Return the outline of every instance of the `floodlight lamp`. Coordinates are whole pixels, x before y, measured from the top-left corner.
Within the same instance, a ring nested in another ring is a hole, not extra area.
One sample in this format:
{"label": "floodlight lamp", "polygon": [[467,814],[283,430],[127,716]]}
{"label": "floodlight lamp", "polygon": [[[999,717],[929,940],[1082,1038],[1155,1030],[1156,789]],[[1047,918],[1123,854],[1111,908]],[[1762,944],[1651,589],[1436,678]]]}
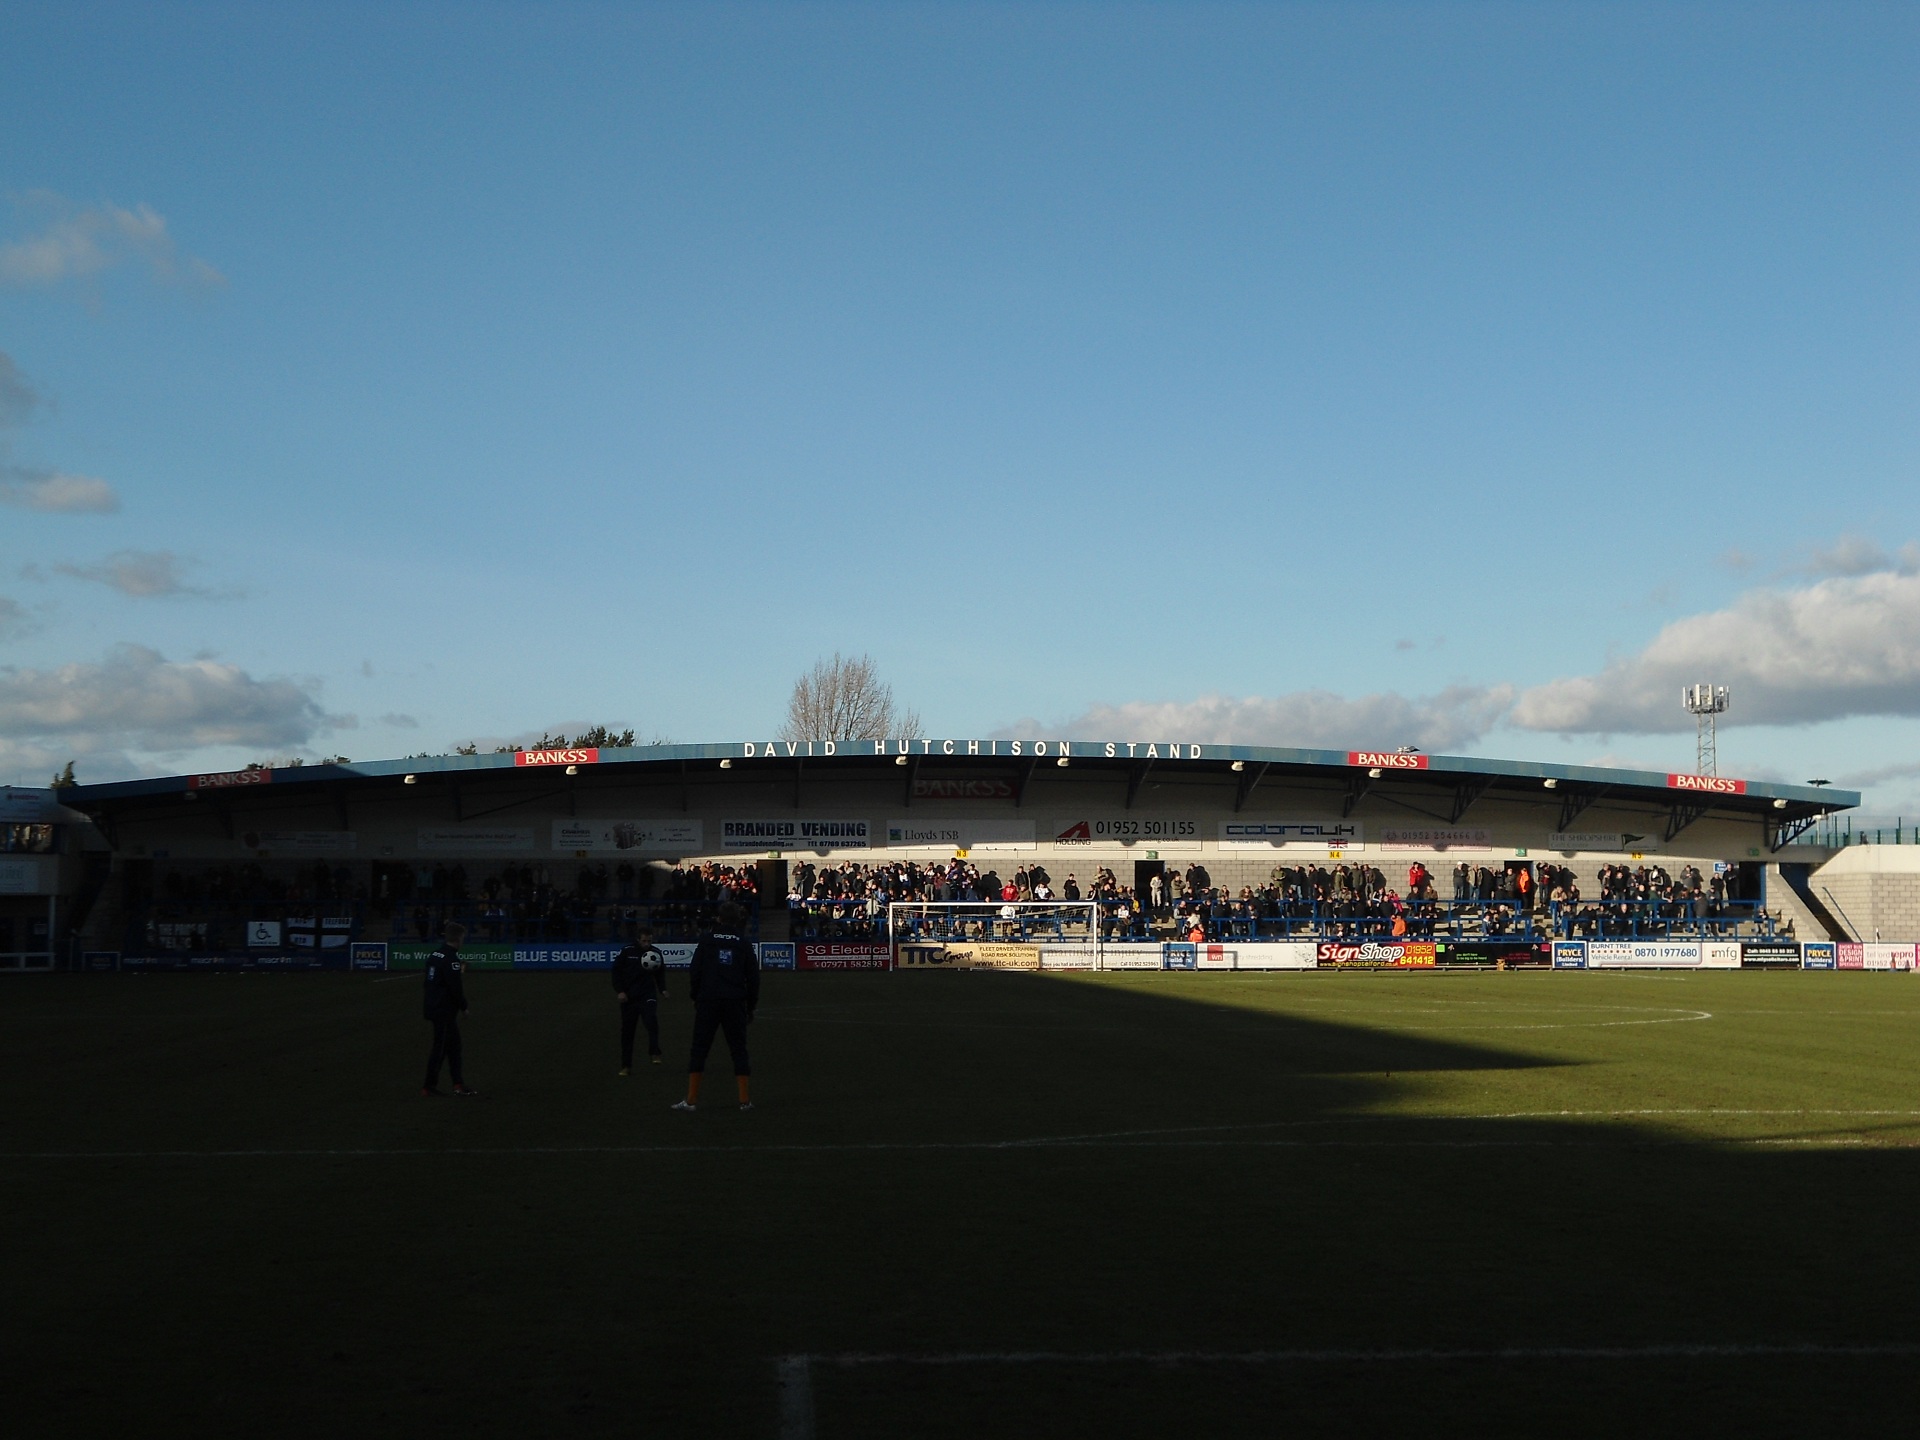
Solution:
{"label": "floodlight lamp", "polygon": [[732,760],[729,758],[722,758],[719,763],[720,768],[724,770],[732,768]]}
{"label": "floodlight lamp", "polygon": [[1245,762],[1240,760],[1234,760],[1230,766],[1230,770],[1235,773],[1240,773],[1244,771],[1245,767]]}
{"label": "floodlight lamp", "polygon": [[1788,801],[1783,798],[1777,798],[1772,802],[1775,809],[1785,809],[1788,805]]}
{"label": "floodlight lamp", "polygon": [[1397,748],[1396,753],[1406,755],[1418,754],[1421,750],[1416,746],[1406,745]]}
{"label": "floodlight lamp", "polygon": [[898,766],[906,766],[908,763],[908,757],[902,754],[895,757],[895,764]]}
{"label": "floodlight lamp", "polygon": [[1831,785],[1830,779],[1820,778],[1815,779],[1809,779],[1806,783],[1810,786],[1818,787]]}
{"label": "floodlight lamp", "polygon": [[1061,756],[1056,761],[1056,765],[1061,768],[1067,767],[1070,762],[1069,758],[1065,756]]}
{"label": "floodlight lamp", "polygon": [[564,771],[567,776],[577,776],[579,772],[578,766],[574,764],[569,764]]}
{"label": "floodlight lamp", "polygon": [[1377,779],[1381,778],[1383,772],[1380,768],[1377,767],[1368,769],[1368,779]]}
{"label": "floodlight lamp", "polygon": [[406,774],[403,779],[403,783],[409,785],[413,785],[417,783],[417,776],[413,774]]}
{"label": "floodlight lamp", "polygon": [[1545,788],[1550,790],[1556,789],[1559,782],[1557,778],[1546,778],[1543,783]]}

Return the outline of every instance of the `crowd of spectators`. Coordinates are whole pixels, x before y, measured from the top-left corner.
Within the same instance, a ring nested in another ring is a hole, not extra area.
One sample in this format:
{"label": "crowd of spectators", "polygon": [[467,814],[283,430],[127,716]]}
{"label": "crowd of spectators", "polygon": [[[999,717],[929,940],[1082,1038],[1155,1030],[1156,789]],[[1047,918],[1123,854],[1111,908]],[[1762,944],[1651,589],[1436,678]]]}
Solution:
{"label": "crowd of spectators", "polygon": [[[1570,868],[1552,863],[1454,864],[1445,899],[1441,879],[1416,860],[1401,882],[1369,863],[1279,865],[1261,885],[1220,886],[1199,861],[1152,874],[1138,890],[1101,865],[1083,882],[1076,870],[1057,880],[1039,860],[1015,863],[1008,871],[957,857],[945,861],[795,862],[789,868],[791,935],[800,940],[886,939],[889,904],[911,902],[981,907],[950,918],[956,933],[997,934],[996,917],[1084,935],[1085,911],[1033,920],[998,907],[1048,901],[1093,902],[1100,932],[1107,940],[1180,938],[1206,942],[1293,938],[1625,938],[1708,933],[1775,933],[1776,922],[1763,908],[1737,898],[1738,871],[1618,864],[1602,867],[1589,897]],[[554,868],[541,861],[511,862],[474,877],[463,863],[374,862],[370,871],[330,861],[282,866],[243,863],[166,869],[146,902],[133,907],[134,938],[159,946],[237,947],[248,919],[312,912],[353,916],[356,935],[429,940],[447,920],[462,920],[474,940],[558,942],[612,940],[643,920],[664,940],[692,939],[730,898],[757,915],[758,879],[754,866],[645,864],[622,859]]]}
{"label": "crowd of spectators", "polygon": [[151,896],[135,898],[128,917],[131,940],[156,948],[226,949],[244,946],[245,925],[252,920],[316,912],[353,919],[353,934],[388,939],[430,940],[449,919],[466,924],[471,940],[561,942],[618,939],[628,924],[645,921],[662,940],[692,939],[712,920],[722,902],[736,898],[755,914],[756,874],[751,865],[636,866],[624,860],[615,866],[588,862],[558,876],[544,862],[510,863],[474,878],[463,863],[374,863],[369,884],[347,865],[328,861],[279,868],[250,863],[168,868],[158,877]]}

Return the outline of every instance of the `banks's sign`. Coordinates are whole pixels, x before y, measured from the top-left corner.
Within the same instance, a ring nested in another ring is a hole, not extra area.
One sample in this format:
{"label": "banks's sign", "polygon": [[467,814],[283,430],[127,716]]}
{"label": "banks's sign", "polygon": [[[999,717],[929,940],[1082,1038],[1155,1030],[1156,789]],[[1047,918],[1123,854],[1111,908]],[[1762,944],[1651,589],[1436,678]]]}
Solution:
{"label": "banks's sign", "polygon": [[515,767],[560,766],[599,763],[600,752],[597,747],[579,748],[522,750],[514,752]]}
{"label": "banks's sign", "polygon": [[268,784],[272,782],[273,772],[269,769],[255,768],[228,772],[220,772],[191,775],[187,777],[188,789],[193,790],[233,788]]}
{"label": "banks's sign", "polygon": [[916,799],[989,800],[1014,799],[1018,791],[1013,782],[1006,778],[919,777],[914,780],[912,793]]}
{"label": "banks's sign", "polygon": [[1747,782],[1741,779],[1678,773],[1668,773],[1667,778],[1667,788],[1713,794],[1744,795],[1747,791]]}
{"label": "banks's sign", "polygon": [[1424,754],[1396,752],[1357,751],[1348,751],[1347,762],[1349,766],[1384,769],[1405,770],[1425,770],[1429,768],[1429,757]]}

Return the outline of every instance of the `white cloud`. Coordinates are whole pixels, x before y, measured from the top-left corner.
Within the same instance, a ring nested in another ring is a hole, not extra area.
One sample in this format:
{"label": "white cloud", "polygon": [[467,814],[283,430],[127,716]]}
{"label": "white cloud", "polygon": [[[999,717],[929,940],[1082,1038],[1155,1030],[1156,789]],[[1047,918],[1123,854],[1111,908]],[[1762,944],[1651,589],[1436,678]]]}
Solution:
{"label": "white cloud", "polygon": [[1751,591],[1726,608],[1668,624],[1640,653],[1610,663],[1596,675],[1557,680],[1520,694],[1509,722],[1526,729],[1567,733],[1657,733],[1683,731],[1694,724],[1680,706],[1680,688],[1697,680],[1729,685],[1733,704],[1725,724],[1806,724],[1858,715],[1920,715],[1920,574],[1884,570],[1829,579],[1801,589]]}
{"label": "white cloud", "polygon": [[296,747],[334,724],[305,687],[285,679],[257,679],[240,668],[206,658],[178,664],[145,647],[123,643],[98,663],[78,663],[46,670],[0,667],[0,764],[6,756],[108,757],[122,763],[128,750],[167,755],[213,746]]}
{"label": "white cloud", "polygon": [[1454,750],[1473,743],[1495,725],[1513,701],[1512,686],[1455,686],[1429,697],[1408,697],[1388,692],[1350,699],[1325,691],[1300,691],[1273,697],[1204,696],[1194,701],[1138,702],[1094,706],[1057,726],[1026,720],[1002,734],[1048,733],[1106,739],[1175,739],[1213,743],[1267,744],[1313,748],[1392,748],[1409,743],[1429,751]]}
{"label": "white cloud", "polygon": [[419,729],[419,722],[416,717],[403,713],[390,713],[378,717],[378,723],[394,728],[409,729]]}
{"label": "white cloud", "polygon": [[186,585],[181,575],[184,561],[171,552],[123,550],[113,554],[97,565],[58,564],[53,567],[59,573],[105,585],[131,598],[152,598],[184,594],[203,595],[209,592]]}
{"label": "white cloud", "polygon": [[1801,569],[1806,574],[1850,577],[1891,570],[1907,573],[1920,569],[1920,547],[1910,542],[1897,552],[1889,552],[1873,540],[1855,533],[1842,536],[1830,545],[1815,549]]}
{"label": "white cloud", "polygon": [[27,628],[27,611],[19,602],[4,596],[0,596],[0,639]]}
{"label": "white cloud", "polygon": [[156,282],[208,289],[226,283],[210,264],[179,252],[165,218],[143,203],[130,209],[108,203],[89,206],[78,205],[50,192],[35,192],[26,197],[22,207],[43,217],[38,231],[23,239],[0,247],[0,284],[24,287],[49,287],[73,280],[84,280],[127,263],[142,263]]}
{"label": "white cloud", "polygon": [[18,467],[0,467],[0,503],[51,513],[112,513],[120,510],[121,502],[112,486],[100,479],[57,472],[34,471]]}

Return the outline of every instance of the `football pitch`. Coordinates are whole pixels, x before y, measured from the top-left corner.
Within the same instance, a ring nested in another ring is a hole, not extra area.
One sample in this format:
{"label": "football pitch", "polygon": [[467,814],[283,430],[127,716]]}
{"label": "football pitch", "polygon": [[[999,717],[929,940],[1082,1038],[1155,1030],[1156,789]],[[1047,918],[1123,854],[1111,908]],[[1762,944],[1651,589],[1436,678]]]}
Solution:
{"label": "football pitch", "polygon": [[1908,975],[1748,974],[770,974],[752,1032],[756,1110],[737,1112],[722,1046],[698,1115],[677,1114],[690,1012],[678,992],[661,1007],[667,1064],[617,1078],[616,1013],[604,974],[469,975],[468,1101],[417,1097],[427,1039],[416,976],[55,976],[0,983],[0,1387],[14,1435],[950,1437],[1232,1435],[1913,1433],[1920,1361],[1920,980]]}

